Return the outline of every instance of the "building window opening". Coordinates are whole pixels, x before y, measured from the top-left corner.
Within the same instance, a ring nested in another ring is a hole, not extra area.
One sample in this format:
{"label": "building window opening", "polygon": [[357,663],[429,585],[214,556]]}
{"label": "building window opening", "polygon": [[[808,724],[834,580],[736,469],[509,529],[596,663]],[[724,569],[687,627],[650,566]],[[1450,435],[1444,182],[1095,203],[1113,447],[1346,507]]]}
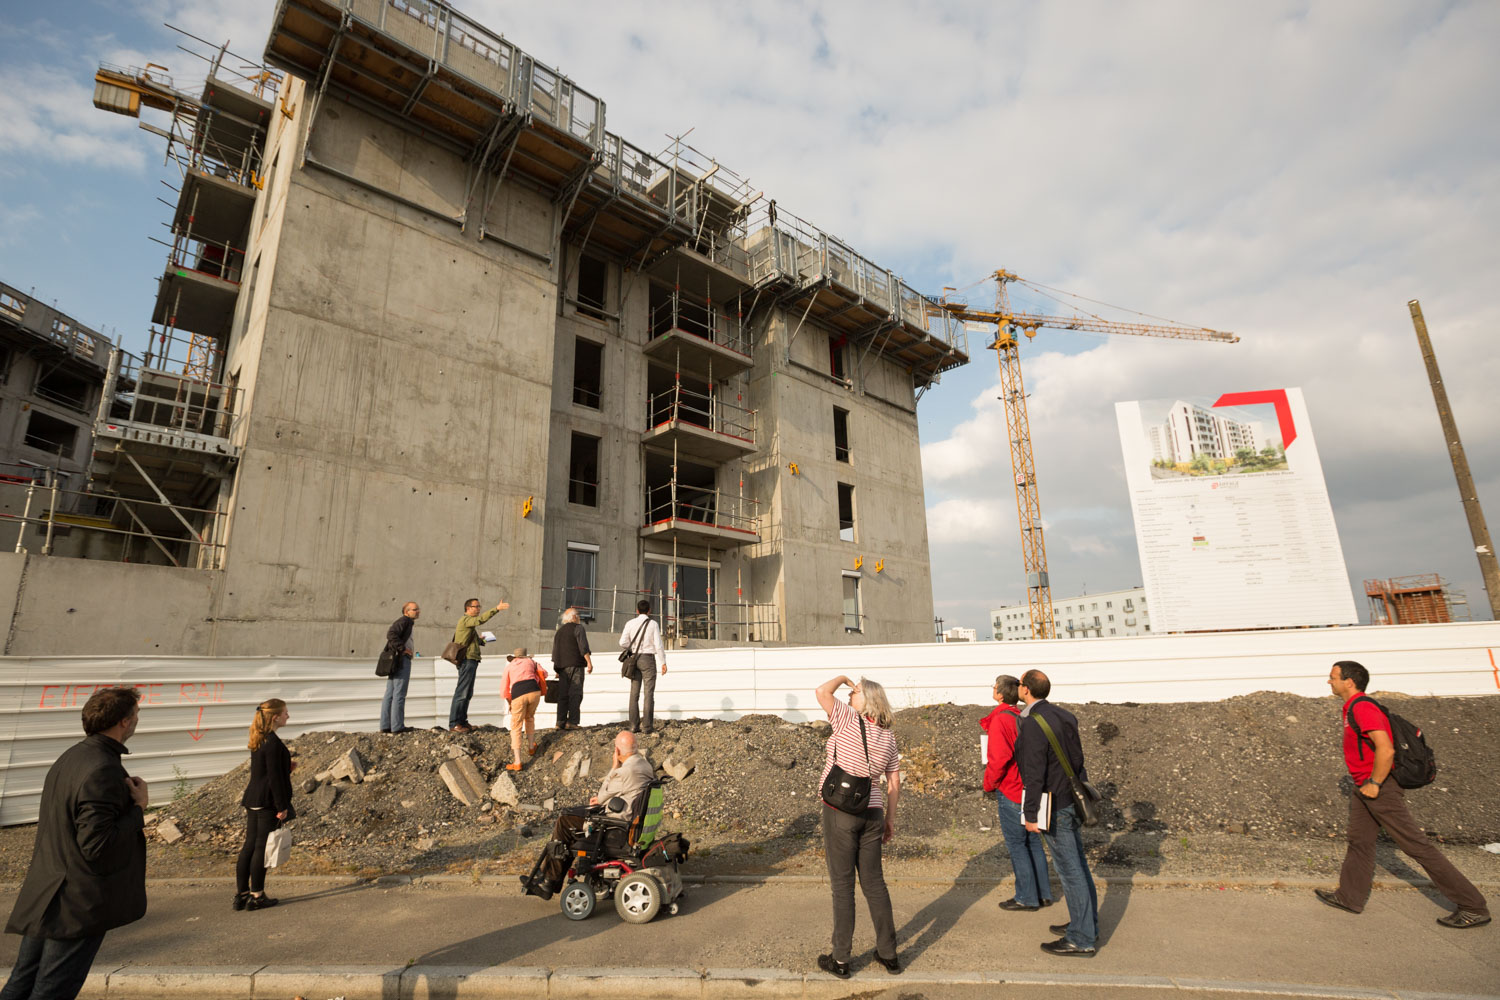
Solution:
{"label": "building window opening", "polygon": [[92,383],[69,373],[55,369],[38,375],[35,387],[35,394],[45,399],[78,410],[86,410],[89,405]]}
{"label": "building window opening", "polygon": [[570,445],[568,498],[570,503],[591,507],[598,507],[599,473],[599,438],[573,432]]}
{"label": "building window opening", "polygon": [[79,426],[32,409],[24,434],[23,441],[26,445],[60,457],[71,457],[77,440]]}
{"label": "building window opening", "polygon": [[845,358],[845,347],[846,339],[841,335],[830,335],[829,341],[830,361],[830,373],[836,380],[847,381]]}
{"label": "building window opening", "polygon": [[841,541],[854,542],[854,487],[848,484],[838,483],[838,497],[839,537]]}
{"label": "building window opening", "polygon": [[604,311],[607,283],[607,266],[604,261],[586,254],[580,254],[578,273],[577,294],[578,312],[600,319],[606,318]]}
{"label": "building window opening", "polygon": [[579,610],[582,620],[594,621],[596,604],[595,597],[597,570],[598,547],[584,543],[569,542],[566,557],[566,604]]}
{"label": "building window opening", "polygon": [[581,338],[576,338],[573,367],[573,403],[595,409],[601,408],[603,345]]}
{"label": "building window opening", "polygon": [[646,524],[653,524],[675,518],[715,526],[737,526],[733,517],[721,517],[715,468],[679,460],[676,469],[676,487],[674,500],[672,459],[670,455],[647,451],[645,466],[646,496]]}
{"label": "building window opening", "polygon": [[843,578],[843,616],[845,631],[849,633],[858,633],[863,631],[862,624],[860,585],[860,577],[846,574]]}
{"label": "building window opening", "polygon": [[834,427],[835,456],[837,461],[847,463],[851,462],[849,436],[849,412],[835,406],[833,411]]}

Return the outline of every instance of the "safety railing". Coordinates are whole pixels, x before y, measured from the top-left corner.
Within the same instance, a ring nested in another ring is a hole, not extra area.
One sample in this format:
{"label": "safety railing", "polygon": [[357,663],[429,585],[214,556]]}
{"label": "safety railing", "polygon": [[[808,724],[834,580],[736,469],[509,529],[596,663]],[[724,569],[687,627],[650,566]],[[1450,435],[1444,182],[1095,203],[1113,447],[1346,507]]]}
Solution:
{"label": "safety railing", "polygon": [[71,321],[61,316],[56,316],[52,319],[48,332],[49,339],[76,355],[92,360],[103,343],[100,338],[76,325]]}
{"label": "safety railing", "polygon": [[778,609],[774,605],[739,602],[724,602],[675,596],[670,591],[545,585],[541,589],[541,609],[548,625],[558,625],[563,611],[575,607],[588,627],[617,634],[637,615],[636,606],[641,598],[649,601],[653,610],[652,616],[660,625],[665,643],[681,638],[728,641],[780,641],[782,633]]}
{"label": "safety railing", "polygon": [[177,233],[171,243],[152,237],[154,241],[170,248],[168,266],[190,270],[236,284],[240,282],[244,263],[244,250],[228,243],[205,240],[187,233]]}
{"label": "safety railing", "polygon": [[673,289],[651,308],[649,319],[651,335],[654,338],[675,330],[698,337],[746,356],[751,355],[751,348],[738,316],[733,316],[706,301]]}
{"label": "safety railing", "polygon": [[90,490],[63,488],[64,472],[26,468],[34,478],[27,482],[19,476],[0,475],[0,540],[19,554],[39,545],[40,555],[153,563],[180,567],[219,568],[224,550],[221,528],[224,512]]}
{"label": "safety railing", "polygon": [[[238,418],[240,390],[235,386],[149,365],[129,352],[118,350],[111,357],[111,371],[105,382],[111,395],[102,405],[97,430],[108,431],[112,425],[133,424],[157,430],[200,435],[227,441],[233,437]],[[152,344],[169,351],[172,341],[155,335]],[[159,366],[167,361],[166,357],[159,355],[154,360]]]}
{"label": "safety railing", "polygon": [[754,534],[758,533],[758,502],[745,496],[683,483],[674,478],[654,485],[648,485],[645,492],[646,526],[675,521]]}
{"label": "safety railing", "polygon": [[716,394],[705,394],[683,387],[680,381],[674,381],[673,387],[649,396],[647,400],[647,431],[675,420],[753,443],[755,438],[757,411],[724,401]]}

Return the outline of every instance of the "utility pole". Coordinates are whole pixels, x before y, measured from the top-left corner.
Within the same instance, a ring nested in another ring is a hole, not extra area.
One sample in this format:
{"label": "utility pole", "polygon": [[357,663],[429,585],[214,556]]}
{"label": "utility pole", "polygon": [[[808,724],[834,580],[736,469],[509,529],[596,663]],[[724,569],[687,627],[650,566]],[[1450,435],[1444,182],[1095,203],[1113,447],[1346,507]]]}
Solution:
{"label": "utility pole", "polygon": [[1500,566],[1497,562],[1472,475],[1463,448],[1438,367],[1419,302],[1414,299],[1408,305],[1427,371],[1475,549],[1493,619],[1500,620]]}

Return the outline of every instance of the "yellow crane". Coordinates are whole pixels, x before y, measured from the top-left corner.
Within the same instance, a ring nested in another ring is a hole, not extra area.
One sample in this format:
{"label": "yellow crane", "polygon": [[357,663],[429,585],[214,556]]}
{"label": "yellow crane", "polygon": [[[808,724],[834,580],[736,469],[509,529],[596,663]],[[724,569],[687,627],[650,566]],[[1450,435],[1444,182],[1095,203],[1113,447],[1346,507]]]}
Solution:
{"label": "yellow crane", "polygon": [[997,284],[994,310],[973,309],[946,288],[939,304],[944,311],[967,323],[993,324],[996,328],[995,340],[988,346],[997,352],[1021,535],[1021,544],[1033,638],[1054,638],[1055,632],[1040,505],[1019,352],[1019,335],[1032,339],[1040,328],[1236,343],[1240,337],[1226,332],[1172,323],[1111,322],[1096,315],[1059,316],[1015,311],[1011,306],[1008,285],[1017,282],[1040,290],[1045,288],[1003,269],[990,276]]}

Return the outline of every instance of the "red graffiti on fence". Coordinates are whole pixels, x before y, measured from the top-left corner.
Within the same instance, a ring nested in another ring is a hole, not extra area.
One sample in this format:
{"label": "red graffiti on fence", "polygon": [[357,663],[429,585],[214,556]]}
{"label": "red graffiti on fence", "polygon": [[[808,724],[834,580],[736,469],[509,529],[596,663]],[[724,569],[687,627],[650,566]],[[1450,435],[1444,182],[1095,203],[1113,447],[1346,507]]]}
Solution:
{"label": "red graffiti on fence", "polygon": [[[170,693],[162,689],[167,686],[159,682],[129,684],[48,684],[43,686],[37,707],[42,709],[80,707],[97,691],[116,686],[134,687],[139,693],[142,706],[157,706],[167,704]],[[173,704],[224,703],[225,699],[225,682],[189,682],[179,684]]]}

